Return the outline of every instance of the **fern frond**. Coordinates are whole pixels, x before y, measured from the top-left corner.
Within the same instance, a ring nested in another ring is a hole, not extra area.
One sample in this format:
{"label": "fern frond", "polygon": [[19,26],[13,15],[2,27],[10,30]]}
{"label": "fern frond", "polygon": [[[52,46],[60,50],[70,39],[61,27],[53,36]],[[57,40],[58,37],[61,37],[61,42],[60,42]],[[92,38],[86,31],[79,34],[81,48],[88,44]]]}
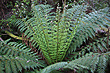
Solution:
{"label": "fern frond", "polygon": [[[80,57],[84,55],[85,55],[85,54],[88,50],[88,52],[92,52],[91,51],[95,53],[95,52],[99,53],[103,53],[108,51],[110,49],[108,48],[107,48],[106,44],[108,39],[107,38],[108,37],[103,37],[105,38],[100,38],[96,40],[88,45],[87,45],[83,48],[81,48],[81,51],[77,52],[75,52],[71,53],[75,55],[74,56],[70,56],[71,59],[74,59],[72,58],[77,59],[75,58]],[[110,41],[109,40],[108,44],[110,45]],[[109,39],[110,40],[110,38]]]}
{"label": "fern frond", "polygon": [[40,72],[43,73],[49,73],[54,70],[59,70],[59,69],[64,67],[69,63],[65,62],[58,62],[60,63],[56,63],[49,66],[45,68]]}
{"label": "fern frond", "polygon": [[87,15],[87,14],[83,16],[83,18],[78,20],[80,21],[79,26],[79,28],[78,26],[77,31],[74,38],[73,37],[73,41],[72,41],[69,49],[67,55],[73,53],[71,52],[76,51],[76,48],[81,46],[84,41],[86,44],[86,40],[87,41],[89,37],[93,39],[94,36],[95,38],[95,33],[97,33],[97,29],[96,31],[97,28],[101,29],[102,28],[106,28],[106,30],[109,26],[110,28],[110,15],[109,17],[110,13],[108,12],[109,8],[104,8],[106,9],[101,9],[101,10],[90,13]]}
{"label": "fern frond", "polygon": [[20,44],[13,42],[8,43],[9,40],[5,41],[1,42],[0,40],[0,52],[1,56],[0,57],[0,61],[1,69],[0,67],[1,73],[3,71],[4,72],[5,71],[7,73],[13,73],[11,72],[16,73],[19,71],[21,72],[23,68],[25,69],[29,68],[27,69],[33,68],[31,69],[37,68],[44,67],[42,63],[42,61],[41,63],[38,59],[40,58],[37,56],[32,52],[30,52],[30,49],[25,46],[26,45]]}
{"label": "fern frond", "polygon": [[56,63],[45,68],[41,71],[41,73],[45,73],[43,72],[47,73],[51,72],[53,70],[59,70],[60,68],[65,69],[77,70],[79,72],[84,72],[82,71],[89,73],[90,73],[89,70],[93,73],[95,72],[99,72],[100,73],[100,71],[104,71],[102,72],[104,73],[107,63],[108,59],[108,57],[107,57],[110,53],[107,55],[107,53],[100,54],[96,53],[89,53],[91,54],[86,54],[86,55],[82,57],[69,62],[62,62]]}
{"label": "fern frond", "polygon": [[[90,48],[86,50],[90,50],[88,51],[92,50],[94,52],[99,52],[97,51],[104,52],[108,51],[108,49],[106,45],[107,41],[107,40],[110,40],[110,38],[108,39],[107,38],[108,37],[102,38],[101,38],[97,40],[95,40],[95,42],[89,44],[91,45],[86,45],[88,46],[84,48],[87,49],[85,48]],[[107,43],[110,45],[110,42]]]}

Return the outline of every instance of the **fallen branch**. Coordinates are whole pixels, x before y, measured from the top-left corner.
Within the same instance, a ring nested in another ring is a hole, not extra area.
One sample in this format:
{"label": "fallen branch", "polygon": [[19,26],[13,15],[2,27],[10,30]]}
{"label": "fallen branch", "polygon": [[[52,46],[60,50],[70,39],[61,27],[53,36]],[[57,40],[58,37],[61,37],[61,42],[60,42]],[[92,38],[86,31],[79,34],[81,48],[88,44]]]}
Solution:
{"label": "fallen branch", "polygon": [[21,40],[27,40],[25,38],[19,37],[7,31],[4,32],[6,33],[13,38]]}

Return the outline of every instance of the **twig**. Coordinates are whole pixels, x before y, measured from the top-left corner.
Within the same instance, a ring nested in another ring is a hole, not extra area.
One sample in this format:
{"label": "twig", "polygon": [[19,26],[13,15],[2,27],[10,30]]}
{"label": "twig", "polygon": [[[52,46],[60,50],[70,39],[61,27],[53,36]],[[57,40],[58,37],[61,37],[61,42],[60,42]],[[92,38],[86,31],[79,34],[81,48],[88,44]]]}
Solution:
{"label": "twig", "polygon": [[9,35],[7,34],[0,34],[1,35]]}
{"label": "twig", "polygon": [[0,36],[0,41],[5,41],[1,38]]}
{"label": "twig", "polygon": [[25,38],[19,37],[7,31],[4,32],[6,33],[10,36],[16,39],[23,40],[27,40]]}
{"label": "twig", "polygon": [[66,4],[66,0],[64,0],[63,5],[64,6],[63,8],[63,12],[64,14]]}

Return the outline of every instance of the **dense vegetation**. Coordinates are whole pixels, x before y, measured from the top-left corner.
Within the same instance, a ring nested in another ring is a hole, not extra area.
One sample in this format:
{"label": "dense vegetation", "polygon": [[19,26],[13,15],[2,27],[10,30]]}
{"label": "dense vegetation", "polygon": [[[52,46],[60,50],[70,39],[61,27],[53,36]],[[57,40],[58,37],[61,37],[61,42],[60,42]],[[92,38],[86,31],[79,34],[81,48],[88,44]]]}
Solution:
{"label": "dense vegetation", "polygon": [[110,72],[109,70],[110,64],[110,15],[110,5],[109,0],[102,1],[102,0],[96,1],[98,0],[60,0],[36,0],[38,1],[30,0],[19,0],[14,1],[2,0],[2,5],[4,5],[6,1],[10,6],[9,7],[12,13],[12,15],[7,17],[4,12],[2,12],[3,16],[1,17],[0,24],[0,56],[0,73],[17,73],[21,72],[26,73],[79,73],[105,73]]}

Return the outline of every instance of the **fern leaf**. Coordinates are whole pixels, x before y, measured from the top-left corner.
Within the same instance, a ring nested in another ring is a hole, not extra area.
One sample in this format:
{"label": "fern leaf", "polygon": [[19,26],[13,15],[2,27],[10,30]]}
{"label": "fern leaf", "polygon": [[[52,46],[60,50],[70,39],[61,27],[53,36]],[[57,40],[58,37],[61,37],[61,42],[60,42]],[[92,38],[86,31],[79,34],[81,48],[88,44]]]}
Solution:
{"label": "fern leaf", "polygon": [[[4,73],[3,70],[4,70],[2,62],[0,60],[0,73]],[[0,57],[2,57],[1,55]]]}
{"label": "fern leaf", "polygon": [[89,73],[89,71],[88,71],[89,69],[92,73],[96,72],[100,72],[99,73],[102,71],[103,71],[103,73],[105,72],[105,70],[108,58],[105,56],[109,56],[107,54],[109,53],[103,53],[103,55],[96,53],[89,53],[91,54],[86,54],[86,55],[80,58],[73,60],[69,62],[61,62],[53,64],[45,68],[40,72],[42,73],[46,72],[44,73],[49,73],[53,70],[54,72],[54,70],[63,69],[67,69],[76,70],[81,73],[81,72],[85,72]]}
{"label": "fern leaf", "polygon": [[22,71],[22,67],[20,63],[19,65],[19,63],[16,59],[15,62],[17,69],[21,72]]}
{"label": "fern leaf", "polygon": [[107,64],[107,60],[106,55],[105,57],[104,55],[100,57],[99,63],[99,67],[97,71],[99,73],[105,73],[105,69]]}
{"label": "fern leaf", "polygon": [[[102,27],[103,29],[103,27],[107,29],[107,28],[109,25],[109,18],[108,19],[108,21],[106,17],[108,17],[110,17],[110,16],[108,16],[109,14],[108,10],[109,10],[108,6],[107,8],[101,9],[101,10],[90,13],[87,15],[86,13],[81,20],[80,18],[79,28],[78,26],[77,31],[74,38],[73,37],[73,42],[72,42],[68,51],[67,55],[70,54],[72,54],[73,51],[76,51],[76,48],[80,47],[84,41],[86,44],[86,40],[88,40],[88,37],[92,38],[96,35],[94,34],[98,32],[97,31],[96,29]],[[101,47],[102,49],[101,43],[99,46],[100,50],[102,50]],[[95,48],[95,44],[93,47]],[[104,45],[102,46],[105,47],[107,49]],[[82,37],[83,36],[85,37]]]}
{"label": "fern leaf", "polygon": [[16,65],[14,61],[11,61],[10,65],[11,63],[11,68],[13,73],[17,73]]}
{"label": "fern leaf", "polygon": [[[2,56],[3,57],[0,57],[1,58],[0,62],[1,64],[0,65],[2,65],[0,69],[1,71],[2,69],[1,73],[3,71],[4,72],[5,71],[7,73],[13,73],[11,72],[15,73],[19,71],[20,71],[21,73],[22,69],[26,69],[29,68],[27,69],[34,68],[32,69],[36,68],[45,67],[42,65],[43,63],[40,64],[40,61],[37,59],[39,59],[37,55],[36,57],[36,54],[32,54],[34,53],[29,51],[31,50],[25,46],[26,45],[15,43],[17,42],[11,42],[3,41],[5,42],[1,41],[0,40],[0,45],[1,49],[0,47],[0,52]],[[10,54],[9,52],[10,50]]]}
{"label": "fern leaf", "polygon": [[12,73],[10,66],[10,63],[7,59],[4,64],[5,64],[5,67],[6,73]]}
{"label": "fern leaf", "polygon": [[49,73],[54,70],[58,70],[68,64],[66,63],[68,62],[58,62],[60,63],[56,63],[45,68],[40,72],[43,73]]}

